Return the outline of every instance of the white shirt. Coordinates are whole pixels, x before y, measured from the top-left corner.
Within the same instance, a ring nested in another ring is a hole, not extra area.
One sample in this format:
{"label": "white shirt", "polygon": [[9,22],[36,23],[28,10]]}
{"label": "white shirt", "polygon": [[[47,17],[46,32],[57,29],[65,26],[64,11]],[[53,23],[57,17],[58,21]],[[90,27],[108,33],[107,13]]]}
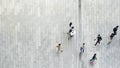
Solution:
{"label": "white shirt", "polygon": [[72,31],[70,34],[72,36],[74,36],[76,32],[73,30]]}

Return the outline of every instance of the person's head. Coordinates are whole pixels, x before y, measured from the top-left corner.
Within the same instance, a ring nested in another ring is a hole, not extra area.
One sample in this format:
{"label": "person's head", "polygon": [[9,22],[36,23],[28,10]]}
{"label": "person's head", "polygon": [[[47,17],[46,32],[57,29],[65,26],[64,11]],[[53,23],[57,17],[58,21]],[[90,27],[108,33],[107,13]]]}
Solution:
{"label": "person's head", "polygon": [[100,36],[100,34],[97,35]]}
{"label": "person's head", "polygon": [[85,45],[85,43],[82,44]]}
{"label": "person's head", "polygon": [[118,28],[120,26],[115,26]]}
{"label": "person's head", "polygon": [[74,29],[74,27],[71,28]]}
{"label": "person's head", "polygon": [[58,45],[61,46],[60,42]]}

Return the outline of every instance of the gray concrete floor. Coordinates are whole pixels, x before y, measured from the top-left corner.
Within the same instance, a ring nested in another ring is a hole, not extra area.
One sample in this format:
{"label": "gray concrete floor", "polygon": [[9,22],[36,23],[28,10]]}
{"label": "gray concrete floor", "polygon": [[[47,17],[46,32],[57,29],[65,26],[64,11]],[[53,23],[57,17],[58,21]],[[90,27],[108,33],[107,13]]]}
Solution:
{"label": "gray concrete floor", "polygon": [[[113,1],[115,0],[84,0],[80,1],[76,0],[58,0],[60,1],[54,0],[19,0],[21,1],[13,0],[10,1],[6,0],[1,0],[0,4],[0,68],[119,68],[120,50],[119,51],[120,45],[120,30],[118,30],[118,35],[114,38],[112,43],[108,46],[106,44],[108,41],[110,33],[111,35],[112,30],[116,25],[120,25],[120,12],[119,14],[120,8],[119,9],[120,4],[119,0]],[[67,33],[69,30],[69,22],[71,21],[75,27],[76,33],[74,37],[68,41],[68,37]],[[95,41],[94,40],[99,33],[102,35],[103,39],[101,43],[102,44],[95,47],[95,45],[94,47]],[[92,57],[94,53],[97,53],[97,60],[93,66],[89,65],[89,61]],[[80,47],[84,41],[86,43],[85,48],[85,53],[81,56],[83,57],[79,57]],[[62,45],[63,52],[59,54],[55,53],[57,52],[57,48],[56,47],[58,43],[61,43]]]}
{"label": "gray concrete floor", "polygon": [[[79,67],[78,61],[79,63],[79,48],[77,38],[79,38],[78,34],[79,26],[79,21],[78,6],[78,1],[70,0],[62,0],[58,1],[52,0],[38,0],[32,1],[34,0],[29,0],[15,1],[17,0],[7,1],[3,0],[1,1],[2,5],[1,7],[0,26],[0,68],[74,68],[72,67],[77,68]],[[70,21],[74,23],[73,24],[75,27],[76,33],[75,37],[69,40],[68,41],[68,37],[67,33],[69,30],[69,23]],[[61,43],[62,45],[63,53],[59,54],[55,53],[57,52],[57,48],[56,47],[58,43]]]}

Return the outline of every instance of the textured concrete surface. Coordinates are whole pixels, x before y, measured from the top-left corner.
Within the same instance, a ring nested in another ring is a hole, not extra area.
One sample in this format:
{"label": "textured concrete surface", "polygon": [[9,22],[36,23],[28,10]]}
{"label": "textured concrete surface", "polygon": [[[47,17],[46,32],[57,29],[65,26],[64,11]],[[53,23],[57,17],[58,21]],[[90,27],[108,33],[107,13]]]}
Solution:
{"label": "textured concrete surface", "polygon": [[[76,0],[30,0],[19,0],[21,1],[13,0],[1,0],[0,15],[0,68],[78,68],[79,66],[78,61],[79,63],[79,58],[78,54],[79,52],[79,48],[77,38],[79,38],[78,34],[79,14],[78,1]],[[75,37],[68,41],[68,37],[67,33],[69,29],[69,23],[70,21],[74,23],[73,24],[75,27],[76,33]],[[62,44],[63,53],[59,54],[56,54],[57,50],[56,46],[57,46],[58,42]]]}
{"label": "textured concrete surface", "polygon": [[[87,50],[86,57],[84,59],[85,64],[86,62],[85,68],[92,68],[90,67],[95,68],[118,68],[120,67],[119,63],[120,65],[120,53],[119,55],[120,51],[119,49],[120,47],[120,30],[118,30],[118,35],[114,38],[112,43],[108,46],[109,45],[106,45],[109,40],[109,36],[113,31],[112,32],[113,28],[117,25],[120,25],[120,1],[118,0],[113,1],[115,0],[82,0],[82,10],[81,8],[82,12],[82,17],[81,15],[82,19],[82,29],[83,27],[82,32],[83,34],[82,35],[83,39],[86,43],[87,44],[86,48]],[[95,65],[93,66],[89,66],[87,62],[92,57],[94,53],[97,53],[97,58],[98,58]],[[102,39],[101,44],[95,47],[94,46],[95,42],[94,40],[97,36],[98,34],[101,34],[102,38],[103,36],[103,41]]]}
{"label": "textured concrete surface", "polygon": [[[115,25],[120,25],[120,1],[118,0],[65,0],[19,0],[21,1],[13,0],[0,0],[0,68],[119,68],[120,61],[120,45],[120,30],[118,30],[118,34],[115,37],[110,45],[106,45],[109,39],[109,36],[112,32],[113,27],[117,26]],[[72,22],[75,27],[76,34],[72,39],[68,40],[68,36],[67,33],[70,29],[68,25],[69,25],[70,20]],[[96,35],[101,34],[103,38],[101,44],[95,47],[94,44],[95,44],[95,40],[94,39],[98,36]],[[92,57],[94,53],[97,53],[97,59],[94,65],[92,67],[89,63],[89,61]],[[79,55],[80,49],[79,49],[83,42],[85,42],[86,43],[85,48],[85,52],[82,56],[81,58]],[[58,43],[61,43],[62,45],[63,52],[59,54],[55,53],[57,52],[57,48],[56,47]]]}

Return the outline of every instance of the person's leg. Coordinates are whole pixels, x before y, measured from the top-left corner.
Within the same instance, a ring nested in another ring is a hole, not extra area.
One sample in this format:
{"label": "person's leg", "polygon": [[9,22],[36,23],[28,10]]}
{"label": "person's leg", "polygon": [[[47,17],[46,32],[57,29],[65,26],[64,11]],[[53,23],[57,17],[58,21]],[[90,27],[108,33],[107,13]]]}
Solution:
{"label": "person's leg", "polygon": [[115,35],[116,35],[116,31],[113,31]]}
{"label": "person's leg", "polygon": [[117,34],[116,30],[114,34],[117,35]]}
{"label": "person's leg", "polygon": [[95,47],[97,45],[98,41],[95,43]]}
{"label": "person's leg", "polygon": [[83,47],[81,50],[82,54],[83,52]]}
{"label": "person's leg", "polygon": [[83,52],[84,54],[84,50],[83,48]]}
{"label": "person's leg", "polygon": [[60,48],[58,48],[58,54],[60,52]]}
{"label": "person's leg", "polygon": [[114,39],[112,38],[114,37],[110,37],[110,40]]}
{"label": "person's leg", "polygon": [[97,42],[100,44],[100,41]]}
{"label": "person's leg", "polygon": [[59,53],[59,50],[57,50],[57,53]]}
{"label": "person's leg", "polygon": [[90,59],[90,61],[93,61],[93,59]]}

